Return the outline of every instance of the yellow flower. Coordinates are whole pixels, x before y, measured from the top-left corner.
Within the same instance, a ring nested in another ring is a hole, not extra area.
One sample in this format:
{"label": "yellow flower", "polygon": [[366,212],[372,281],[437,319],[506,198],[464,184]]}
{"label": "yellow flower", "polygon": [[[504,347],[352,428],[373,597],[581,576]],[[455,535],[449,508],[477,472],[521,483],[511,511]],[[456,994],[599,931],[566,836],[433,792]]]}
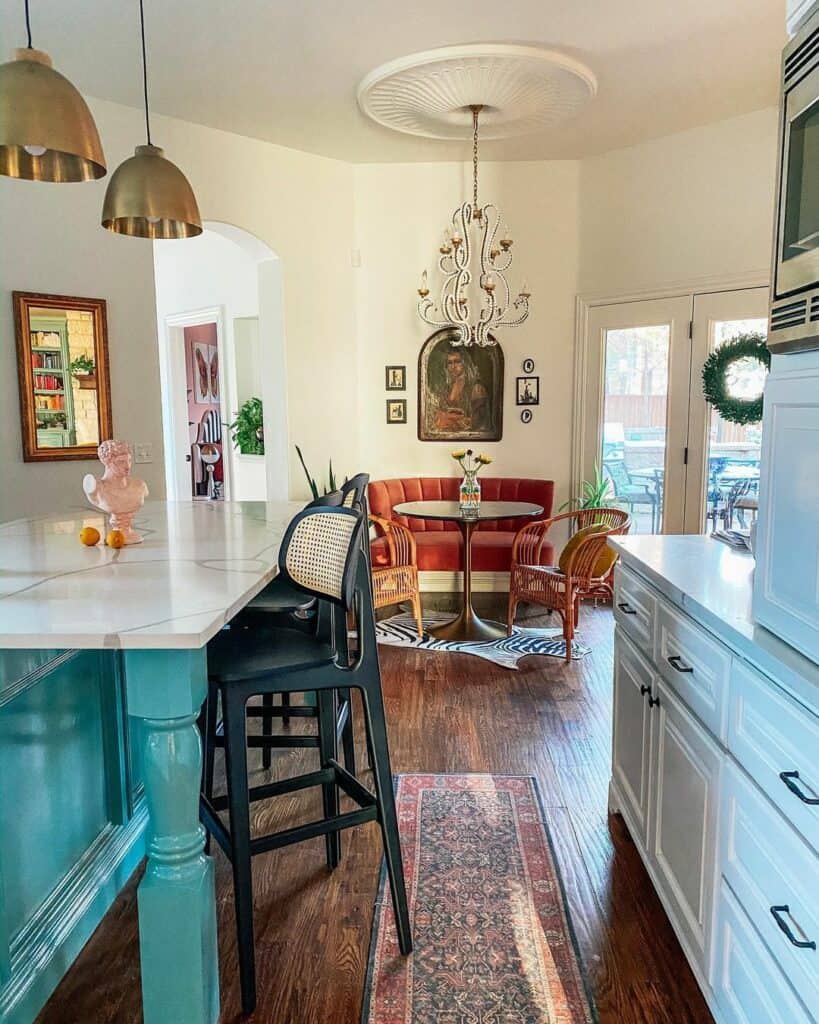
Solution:
{"label": "yellow flower", "polygon": [[482,465],[488,465],[493,461],[492,458],[484,454],[479,454],[477,457],[477,461]]}
{"label": "yellow flower", "polygon": [[466,454],[466,450],[459,450],[451,453],[451,458],[458,460],[462,459]]}

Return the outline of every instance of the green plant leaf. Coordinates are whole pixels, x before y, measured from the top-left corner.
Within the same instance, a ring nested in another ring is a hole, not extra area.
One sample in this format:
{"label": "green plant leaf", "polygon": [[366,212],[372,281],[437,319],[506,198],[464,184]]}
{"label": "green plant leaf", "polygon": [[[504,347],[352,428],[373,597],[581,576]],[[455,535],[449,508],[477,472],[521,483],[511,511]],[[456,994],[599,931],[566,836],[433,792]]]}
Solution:
{"label": "green plant leaf", "polygon": [[263,426],[263,408],[261,398],[253,397],[244,402],[238,412],[235,420],[228,425],[234,445],[243,454],[264,454],[264,443],[258,435]]}

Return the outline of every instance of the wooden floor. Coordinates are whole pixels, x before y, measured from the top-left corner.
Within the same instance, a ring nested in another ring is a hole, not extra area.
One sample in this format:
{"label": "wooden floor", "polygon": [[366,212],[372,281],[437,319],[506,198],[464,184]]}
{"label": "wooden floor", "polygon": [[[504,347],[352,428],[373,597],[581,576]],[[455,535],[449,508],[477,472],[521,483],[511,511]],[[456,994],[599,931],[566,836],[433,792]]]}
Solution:
{"label": "wooden floor", "polygon": [[[583,608],[581,637],[594,648],[591,655],[567,668],[559,659],[530,657],[516,673],[472,657],[381,648],[394,769],[400,772],[480,771],[534,774],[538,780],[585,968],[602,1024],[708,1024],[712,1019],[620,818],[607,816],[607,785],[609,773],[613,619],[608,609]],[[342,865],[331,876],[325,869],[323,839],[254,859],[255,911],[259,1005],[251,1020],[268,1024],[355,1024],[359,1019],[381,849],[376,825],[345,833]],[[135,875],[40,1015],[41,1024],[137,1024],[141,1021]],[[220,851],[216,855],[222,1009],[222,1022],[240,1020],[230,868]],[[259,810],[261,827],[320,815],[320,798],[299,794],[277,800],[275,810]],[[303,764],[315,765],[315,751],[284,753],[274,764],[274,774],[292,774]]]}

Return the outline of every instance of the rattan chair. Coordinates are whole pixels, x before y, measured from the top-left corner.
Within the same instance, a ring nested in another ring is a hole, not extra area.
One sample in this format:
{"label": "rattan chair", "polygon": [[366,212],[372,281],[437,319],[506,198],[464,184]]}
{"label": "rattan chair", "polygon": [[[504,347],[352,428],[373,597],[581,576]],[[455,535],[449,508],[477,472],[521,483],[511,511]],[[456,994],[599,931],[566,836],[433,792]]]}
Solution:
{"label": "rattan chair", "polygon": [[[559,613],[562,620],[567,662],[572,661],[572,641],[578,624],[580,603],[583,598],[599,594],[610,578],[611,568],[602,576],[594,576],[595,567],[609,536],[627,533],[630,526],[630,518],[627,512],[614,508],[592,508],[565,513],[540,522],[529,524],[519,530],[513,544],[508,608],[507,631],[511,635],[518,602],[526,601],[542,605]],[[558,568],[539,565],[543,542],[554,523],[570,522],[578,530],[600,524],[600,531],[589,534],[580,542],[569,558],[565,573]]]}
{"label": "rattan chair", "polygon": [[408,600],[411,604],[419,637],[423,637],[423,628],[417,566],[415,540],[411,531],[399,523],[370,514],[369,519],[386,539],[389,556],[389,565],[372,567],[373,602],[375,610]]}
{"label": "rattan chair", "polygon": [[[406,956],[413,948],[402,864],[366,550],[362,542],[364,514],[350,507],[307,508],[295,517],[285,533],[279,556],[279,573],[289,585],[317,601],[321,610],[330,609],[330,628],[325,632],[321,624],[315,636],[300,629],[276,627],[235,627],[219,632],[208,645],[208,673],[217,688],[224,716],[227,796],[216,796],[206,788],[200,798],[200,819],[232,863],[243,1013],[253,1012],[256,998],[251,858],[290,844],[325,836],[328,868],[334,869],[340,861],[340,831],[374,820],[380,825],[400,951]],[[259,694],[317,692],[320,770],[287,779],[248,787],[247,750],[252,738],[247,735],[247,701]],[[365,733],[373,771],[373,792],[337,762],[336,691],[358,688],[363,702]],[[265,835],[251,834],[251,803],[321,786],[324,811],[320,819]],[[347,614],[354,616],[358,640],[355,657],[351,661],[346,642]],[[339,790],[356,805],[354,810],[340,810]],[[205,734],[206,754],[215,737],[213,732]],[[319,956],[324,946],[320,936],[314,944]],[[230,817],[227,825],[219,814],[226,809]]]}

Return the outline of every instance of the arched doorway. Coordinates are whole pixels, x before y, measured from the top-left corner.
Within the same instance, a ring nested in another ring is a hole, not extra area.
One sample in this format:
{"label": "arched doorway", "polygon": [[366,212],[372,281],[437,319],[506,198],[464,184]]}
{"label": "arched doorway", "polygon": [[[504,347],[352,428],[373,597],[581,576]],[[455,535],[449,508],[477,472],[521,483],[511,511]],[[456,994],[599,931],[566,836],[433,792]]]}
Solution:
{"label": "arched doorway", "polygon": [[[262,241],[243,229],[222,222],[205,221],[202,236],[183,242],[154,242],[154,254],[167,491],[169,499],[286,500],[288,492],[286,391],[281,266],[278,256]],[[234,422],[240,409],[252,399],[261,399],[264,419],[263,455],[253,443],[235,444],[227,425]]]}

